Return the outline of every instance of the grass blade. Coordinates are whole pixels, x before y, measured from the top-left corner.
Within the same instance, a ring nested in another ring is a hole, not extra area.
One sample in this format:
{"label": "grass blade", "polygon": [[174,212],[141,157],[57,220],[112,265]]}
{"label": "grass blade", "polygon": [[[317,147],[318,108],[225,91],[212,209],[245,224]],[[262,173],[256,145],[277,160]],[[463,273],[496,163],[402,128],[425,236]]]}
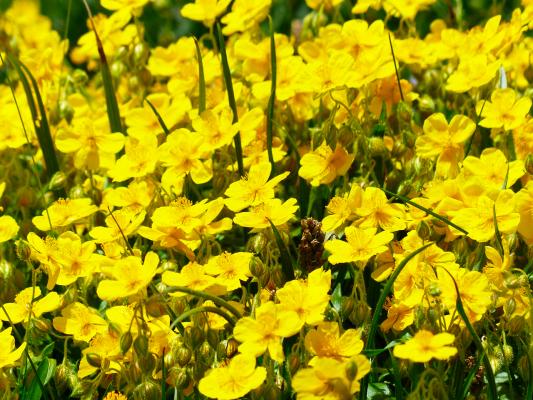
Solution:
{"label": "grass blade", "polygon": [[53,376],[56,368],[56,360],[47,358],[43,359],[38,368],[36,368],[34,364],[28,353],[28,359],[35,375],[34,379],[31,383],[28,390],[22,397],[23,400],[39,400],[43,395],[47,398],[54,398],[50,391],[48,396],[45,392],[45,388],[48,383]]}
{"label": "grass blade", "polygon": [[452,279],[455,289],[457,298],[456,301],[456,310],[463,320],[478,350],[483,355],[483,362],[488,384],[488,400],[497,400],[498,398],[496,385],[493,371],[490,362],[479,337],[470,322],[465,312],[458,286],[453,276],[446,268],[442,268],[450,277]]}
{"label": "grass blade", "polygon": [[275,175],[275,166],[272,149],[273,135],[273,131],[274,109],[276,93],[277,67],[276,52],[274,32],[272,20],[269,16],[270,33],[271,79],[271,88],[270,97],[268,103],[266,132],[267,134],[267,148],[268,158],[271,164],[271,176]]}
{"label": "grass blade", "polygon": [[501,233],[500,233],[497,221],[496,211],[495,202],[493,205],[493,219],[495,230],[495,235],[498,248],[499,251],[501,256],[503,257],[504,253],[503,243],[502,240]]}
{"label": "grass blade", "polygon": [[[220,24],[218,22],[216,28],[223,73],[229,104],[233,114],[233,123],[238,123],[238,115],[234,92],[232,83],[231,74],[227,57],[224,39],[221,30]],[[238,130],[234,137],[234,142],[237,161],[239,174],[242,178],[244,175],[243,157],[240,133]]]}
{"label": "grass blade", "polygon": [[463,228],[462,228],[449,220],[449,219],[438,214],[429,209],[418,204],[412,201],[406,197],[389,191],[385,189],[382,189],[385,193],[389,195],[397,198],[403,202],[410,205],[415,207],[423,211],[437,219],[467,235],[469,233]]}
{"label": "grass blade", "polygon": [[198,109],[199,115],[206,110],[206,87],[204,71],[203,62],[202,56],[198,40],[194,37],[194,41],[196,49],[196,53],[198,62],[199,84],[199,104]]}
{"label": "grass blade", "polygon": [[8,53],[8,58],[10,62],[15,68],[23,86],[32,117],[36,134],[42,151],[46,167],[48,178],[51,179],[54,174],[60,170],[59,164],[53,143],[45,107],[41,97],[38,85],[35,79],[27,67],[13,56]]}
{"label": "grass blade", "polygon": [[157,118],[160,125],[166,135],[168,135],[170,132],[167,126],[159,113],[155,107],[151,102],[151,101],[146,98],[144,100],[149,106],[150,107]]}
{"label": "grass blade", "polygon": [[279,232],[274,224],[269,220],[270,224],[276,240],[276,242],[280,251],[280,258],[282,270],[284,277],[286,281],[295,280],[294,270],[290,256],[288,250],[283,241]]}
{"label": "grass blade", "polygon": [[390,31],[388,37],[392,56],[396,75],[401,101],[403,102],[405,101],[402,88],[401,86],[401,82],[398,69],[397,66],[395,55],[393,48],[391,36]]}
{"label": "grass blade", "polygon": [[92,28],[95,35],[96,42],[100,60],[100,66],[104,88],[105,94],[108,118],[111,132],[115,133],[124,131],[122,126],[120,113],[109,66],[105,52],[101,41],[98,35],[91,11],[86,0],[82,0],[88,13]]}
{"label": "grass blade", "polygon": [[[394,270],[384,287],[381,293],[375,308],[365,348],[366,349],[374,349],[375,337],[378,329],[380,316],[387,297],[390,292],[395,281],[407,263],[417,255],[435,243],[429,243],[414,251],[405,257]],[[360,399],[366,399],[369,380],[368,374],[361,382]]]}

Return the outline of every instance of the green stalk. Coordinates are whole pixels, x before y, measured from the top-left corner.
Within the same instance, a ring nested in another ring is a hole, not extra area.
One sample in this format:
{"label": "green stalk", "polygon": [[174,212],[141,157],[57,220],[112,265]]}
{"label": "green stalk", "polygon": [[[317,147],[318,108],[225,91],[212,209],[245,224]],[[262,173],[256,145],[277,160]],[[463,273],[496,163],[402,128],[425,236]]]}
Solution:
{"label": "green stalk", "polygon": [[115,133],[124,131],[121,121],[120,113],[109,66],[105,52],[101,41],[98,35],[91,11],[86,0],[82,0],[86,9],[90,19],[93,31],[95,35],[96,42],[99,55],[101,71],[105,94],[108,118],[111,132]]}
{"label": "green stalk", "polygon": [[276,50],[273,24],[271,19],[269,16],[270,36],[271,68],[271,91],[268,104],[267,117],[267,148],[268,158],[271,164],[271,176],[275,175],[275,166],[272,149],[273,135],[274,107],[275,103],[276,91],[277,69]]}
{"label": "green stalk", "polygon": [[198,62],[199,86],[199,101],[198,112],[199,114],[203,113],[206,109],[206,87],[204,71],[203,62],[202,56],[198,41],[195,37],[194,40],[195,45],[196,49],[196,53]]}
{"label": "green stalk", "polygon": [[160,125],[166,135],[168,135],[170,132],[167,126],[159,113],[153,104],[146,98],[144,100],[149,106],[157,118]]}
{"label": "green stalk", "polygon": [[[404,258],[394,270],[388,281],[386,283],[382,291],[375,308],[365,348],[365,350],[374,348],[375,337],[378,329],[380,316],[387,297],[390,292],[395,281],[407,263],[417,255],[435,243],[429,243],[414,251]],[[362,400],[366,398],[369,381],[367,374],[361,382],[361,389],[359,398]]]}
{"label": "green stalk", "polygon": [[393,48],[391,36],[390,31],[388,37],[392,56],[396,75],[398,87],[399,89],[401,100],[403,102],[405,101],[401,84],[399,72],[397,66],[395,55]]}
{"label": "green stalk", "polygon": [[200,313],[207,312],[218,314],[228,321],[231,326],[234,327],[236,323],[233,317],[221,310],[215,307],[205,306],[200,306],[187,311],[182,314],[171,324],[170,329],[173,330],[175,326],[193,315]]}
{"label": "green stalk", "polygon": [[177,286],[173,286],[174,291],[176,291],[213,301],[217,305],[225,308],[229,311],[235,316],[236,316],[239,320],[242,316],[238,310],[228,302],[217,296],[211,295],[210,294],[185,287]]}
{"label": "green stalk", "polygon": [[479,337],[470,322],[466,314],[461,298],[458,286],[453,276],[446,268],[442,268],[450,277],[452,279],[455,289],[457,298],[456,301],[456,310],[463,320],[478,350],[482,354],[485,371],[487,376],[488,386],[488,400],[497,400],[498,398],[497,390],[493,371],[490,362]]}
{"label": "green stalk", "polygon": [[[220,24],[218,22],[216,26],[216,31],[218,39],[220,53],[223,73],[229,104],[233,114],[233,122],[234,124],[238,122],[238,113],[235,98],[232,82],[230,69],[229,66],[224,39],[221,30]],[[243,157],[240,133],[238,130],[234,137],[234,142],[237,161],[239,174],[242,178],[244,175]]]}
{"label": "green stalk", "polygon": [[[47,171],[48,178],[51,179],[54,174],[59,171],[59,164],[53,143],[45,107],[41,97],[38,85],[35,79],[27,67],[21,61],[16,59],[13,55],[8,54],[8,59],[15,69],[18,74],[26,95],[28,104],[31,112],[35,130],[43,155]],[[35,98],[32,94],[35,93]]]}
{"label": "green stalk", "polygon": [[464,229],[452,222],[448,219],[436,213],[431,210],[416,203],[412,201],[406,197],[399,194],[394,193],[386,189],[382,189],[385,193],[389,195],[397,198],[403,202],[407,204],[411,205],[423,211],[437,219],[454,228],[465,234],[469,233]]}
{"label": "green stalk", "polygon": [[295,280],[294,270],[290,256],[288,250],[283,241],[279,232],[275,226],[269,218],[270,224],[276,240],[276,242],[280,251],[280,258],[282,270],[284,277],[286,281]]}

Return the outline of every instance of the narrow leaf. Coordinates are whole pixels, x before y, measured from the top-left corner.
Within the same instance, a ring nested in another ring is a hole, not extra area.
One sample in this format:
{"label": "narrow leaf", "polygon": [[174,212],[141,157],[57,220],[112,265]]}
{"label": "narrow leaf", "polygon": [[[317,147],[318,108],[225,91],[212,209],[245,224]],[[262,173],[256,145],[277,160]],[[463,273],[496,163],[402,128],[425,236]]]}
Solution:
{"label": "narrow leaf", "polygon": [[277,67],[276,52],[274,32],[272,20],[269,16],[270,34],[270,47],[271,69],[271,90],[268,104],[266,134],[267,132],[267,148],[268,158],[271,164],[271,176],[275,175],[275,166],[272,149],[273,143],[273,131],[274,109],[276,93]]}
{"label": "narrow leaf", "polygon": [[452,222],[448,219],[436,213],[431,210],[416,203],[412,201],[406,197],[389,191],[385,189],[382,189],[385,193],[389,195],[397,198],[403,202],[410,205],[415,207],[423,211],[450,226],[456,229],[465,234],[469,233],[464,229]]}
{"label": "narrow leaf", "polygon": [[[39,400],[43,396],[43,392],[46,386],[50,380],[54,375],[56,366],[56,360],[48,358],[44,358],[37,369],[34,369],[35,377],[31,383],[27,391],[22,395],[23,400]],[[35,365],[28,354],[27,356],[33,369]]]}
{"label": "narrow leaf", "polygon": [[280,258],[282,270],[284,277],[286,281],[295,280],[294,270],[290,256],[288,250],[283,241],[279,232],[270,219],[269,221],[276,240],[276,242],[280,251]]}
{"label": "narrow leaf", "polygon": [[9,60],[16,70],[24,89],[32,117],[36,134],[42,151],[46,167],[48,178],[51,179],[54,174],[59,171],[59,164],[53,143],[45,107],[41,97],[38,85],[35,79],[29,70],[22,62],[11,55],[7,55]]}
{"label": "narrow leaf", "polygon": [[480,339],[470,322],[465,312],[460,293],[458,286],[453,276],[446,268],[442,268],[450,277],[452,279],[456,293],[456,310],[463,320],[479,352],[482,354],[485,371],[488,384],[488,396],[489,400],[497,400],[498,398],[496,385],[494,377],[494,373],[487,355]]}
{"label": "narrow leaf", "polygon": [[123,132],[120,114],[113,83],[112,77],[106,55],[101,41],[98,34],[93,18],[92,13],[88,5],[86,0],[83,0],[85,6],[91,22],[93,32],[94,32],[100,60],[100,66],[105,94],[108,118],[111,132]]}
{"label": "narrow leaf", "polygon": [[389,40],[389,43],[394,65],[399,91],[402,102],[404,102],[405,101],[402,88],[401,86],[401,82],[394,52],[390,31],[388,36]]}
{"label": "narrow leaf", "polygon": [[[435,243],[429,243],[414,251],[405,257],[394,270],[389,279],[386,283],[381,293],[375,308],[365,348],[365,350],[374,348],[375,338],[379,325],[379,318],[387,297],[390,292],[395,281],[407,263],[417,255]],[[369,380],[367,375],[361,382],[361,386],[360,399],[366,399]]]}
{"label": "narrow leaf", "polygon": [[206,87],[204,71],[202,55],[198,41],[195,37],[194,41],[196,48],[196,52],[198,64],[199,84],[199,106],[198,110],[199,114],[200,114],[206,110]]}
{"label": "narrow leaf", "polygon": [[160,125],[166,135],[168,135],[170,132],[167,126],[159,113],[155,107],[151,102],[151,101],[146,98],[144,100],[149,106],[150,107],[157,118]]}
{"label": "narrow leaf", "polygon": [[[216,24],[216,29],[219,45],[223,73],[229,104],[233,114],[233,123],[238,123],[238,114],[237,109],[229,65],[224,40],[219,23]],[[243,157],[240,133],[238,130],[234,137],[234,142],[237,161],[239,174],[242,178],[244,175]]]}

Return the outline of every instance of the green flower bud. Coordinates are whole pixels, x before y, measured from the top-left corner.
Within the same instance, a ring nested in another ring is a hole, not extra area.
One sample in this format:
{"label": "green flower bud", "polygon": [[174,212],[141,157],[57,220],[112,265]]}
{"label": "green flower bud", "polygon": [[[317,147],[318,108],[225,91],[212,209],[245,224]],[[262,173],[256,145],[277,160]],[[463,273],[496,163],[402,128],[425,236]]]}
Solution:
{"label": "green flower bud", "polygon": [[146,355],[148,352],[148,338],[140,332],[139,334],[135,339],[133,343],[134,352],[140,357]]}
{"label": "green flower bud", "polygon": [[121,336],[120,341],[120,347],[122,354],[124,354],[131,348],[133,341],[133,337],[130,331],[127,331]]}

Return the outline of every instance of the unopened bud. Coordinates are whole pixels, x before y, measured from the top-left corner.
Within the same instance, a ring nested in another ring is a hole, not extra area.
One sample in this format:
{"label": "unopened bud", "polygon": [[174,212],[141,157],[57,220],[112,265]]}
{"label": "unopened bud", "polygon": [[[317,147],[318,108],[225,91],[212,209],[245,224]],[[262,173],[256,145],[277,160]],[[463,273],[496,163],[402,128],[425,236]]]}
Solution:
{"label": "unopened bud", "polygon": [[418,223],[418,224],[416,228],[416,231],[419,237],[424,240],[428,240],[431,236],[431,228],[428,223],[424,220],[423,220]]}
{"label": "unopened bud", "polygon": [[185,341],[189,346],[191,349],[196,350],[203,342],[205,338],[204,332],[199,327],[195,326],[190,326],[186,328],[185,333],[185,338],[184,336]]}
{"label": "unopened bud", "polygon": [[382,138],[378,137],[371,137],[368,142],[369,150],[371,156],[374,157],[384,157],[388,155],[388,151],[386,147]]}
{"label": "unopened bud", "polygon": [[133,347],[135,352],[138,356],[143,356],[147,354],[148,352],[148,338],[141,333],[139,333],[139,334],[135,339],[133,343]]}
{"label": "unopened bud", "polygon": [[251,274],[255,277],[258,278],[262,276],[266,268],[260,258],[254,256],[254,257],[251,258],[249,266]]}
{"label": "unopened bud", "polygon": [[238,349],[238,342],[234,339],[230,339],[227,341],[226,350],[226,354],[227,358],[231,358],[232,357],[237,353]]}
{"label": "unopened bud", "polygon": [[358,370],[357,364],[352,360],[351,360],[346,363],[345,368],[346,375],[349,381],[353,381],[356,378]]}
{"label": "unopened bud", "polygon": [[185,347],[180,347],[176,353],[176,360],[179,365],[179,366],[183,367],[187,365],[191,359],[192,357],[192,352],[189,348]]}
{"label": "unopened bud", "polygon": [[120,341],[120,347],[122,354],[125,354],[131,347],[133,342],[133,338],[131,333],[132,332],[128,331],[121,336]]}
{"label": "unopened bud", "polygon": [[101,356],[95,353],[88,353],[86,356],[87,361],[89,364],[90,365],[96,368],[101,368],[102,364],[102,360]]}

